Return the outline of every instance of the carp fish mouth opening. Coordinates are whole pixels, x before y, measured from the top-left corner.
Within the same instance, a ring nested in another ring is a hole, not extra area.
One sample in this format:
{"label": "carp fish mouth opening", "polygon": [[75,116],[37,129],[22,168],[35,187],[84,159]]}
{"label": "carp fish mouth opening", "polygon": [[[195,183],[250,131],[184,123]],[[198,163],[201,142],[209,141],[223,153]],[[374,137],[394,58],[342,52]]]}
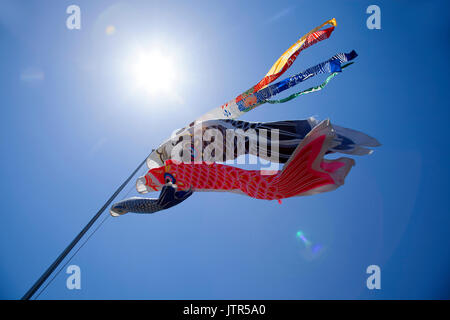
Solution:
{"label": "carp fish mouth opening", "polygon": [[111,216],[116,217],[126,214],[128,212],[123,206],[120,202],[119,203],[113,204],[110,209],[109,211]]}

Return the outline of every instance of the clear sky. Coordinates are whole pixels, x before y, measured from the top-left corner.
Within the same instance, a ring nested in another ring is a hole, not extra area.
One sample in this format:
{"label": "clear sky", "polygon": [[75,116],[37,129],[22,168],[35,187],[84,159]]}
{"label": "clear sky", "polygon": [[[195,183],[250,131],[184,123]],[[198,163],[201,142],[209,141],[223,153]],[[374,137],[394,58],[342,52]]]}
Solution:
{"label": "clear sky", "polygon": [[[197,193],[183,203],[167,211],[149,216],[132,215],[108,219],[71,261],[82,268],[82,290],[67,290],[65,268],[38,298],[45,299],[381,299],[450,298],[449,224],[448,99],[449,5],[447,1],[245,1],[65,1],[24,1],[0,0],[0,97],[2,114],[0,132],[1,221],[0,228],[0,299],[19,299],[147,154],[175,129],[183,126],[203,113],[226,102],[259,81],[273,63],[300,36],[334,16],[339,24],[330,38],[304,51],[285,76],[297,73],[340,52],[358,51],[356,63],[330,83],[325,90],[279,105],[264,105],[241,118],[250,121],[301,119],[313,116],[368,133],[383,144],[372,155],[358,158],[343,187],[333,192],[285,200],[280,204],[229,193]],[[149,92],[141,88],[130,66],[136,58],[137,48],[159,52],[171,61],[173,76],[166,87]],[[73,3],[81,7],[81,30],[66,29],[66,8]],[[373,264],[381,267],[381,290],[366,289],[366,267]],[[368,30],[366,8],[373,3],[381,7],[381,30]],[[300,229],[310,242],[322,245],[322,251],[312,257],[296,234]],[[322,76],[293,89],[299,90],[321,82]]]}

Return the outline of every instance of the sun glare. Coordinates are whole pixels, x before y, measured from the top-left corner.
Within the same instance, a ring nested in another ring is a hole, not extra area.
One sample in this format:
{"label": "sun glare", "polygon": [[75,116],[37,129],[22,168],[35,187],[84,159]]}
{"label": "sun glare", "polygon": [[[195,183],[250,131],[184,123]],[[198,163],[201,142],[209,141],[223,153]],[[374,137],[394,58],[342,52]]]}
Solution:
{"label": "sun glare", "polygon": [[173,59],[157,50],[149,51],[140,50],[132,60],[130,70],[133,78],[138,89],[143,90],[151,94],[155,94],[168,92],[172,88],[177,76]]}

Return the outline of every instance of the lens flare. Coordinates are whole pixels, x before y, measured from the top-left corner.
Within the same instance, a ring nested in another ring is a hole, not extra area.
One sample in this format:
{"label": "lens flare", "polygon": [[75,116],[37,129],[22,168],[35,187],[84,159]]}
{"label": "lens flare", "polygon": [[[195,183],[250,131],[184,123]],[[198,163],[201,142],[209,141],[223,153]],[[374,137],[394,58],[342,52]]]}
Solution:
{"label": "lens flare", "polygon": [[302,241],[303,245],[300,252],[304,258],[310,261],[315,259],[320,256],[323,252],[324,251],[324,247],[322,244],[318,243],[314,243],[305,236],[304,232],[299,230],[296,234],[296,237]]}
{"label": "lens flare", "polygon": [[114,25],[108,25],[105,30],[105,33],[109,36],[113,35],[115,33],[116,29]]}
{"label": "lens flare", "polygon": [[297,237],[301,239],[305,245],[306,247],[310,247],[311,246],[311,242],[307,239],[306,238],[303,233],[302,231],[298,231],[296,235],[297,235]]}

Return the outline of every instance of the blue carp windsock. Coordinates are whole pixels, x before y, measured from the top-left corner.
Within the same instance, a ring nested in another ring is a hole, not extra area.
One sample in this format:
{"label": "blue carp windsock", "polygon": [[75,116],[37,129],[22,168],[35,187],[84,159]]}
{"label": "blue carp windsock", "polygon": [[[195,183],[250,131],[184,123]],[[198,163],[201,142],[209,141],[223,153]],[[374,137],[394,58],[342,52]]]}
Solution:
{"label": "blue carp windsock", "polygon": [[[299,96],[319,91],[323,89],[333,78],[339,74],[339,72],[334,72],[326,78],[324,82],[319,85],[315,86],[309,88],[296,93],[292,94],[289,96],[281,99],[275,100],[267,100],[264,102],[272,104],[283,103],[290,101]],[[346,64],[341,67],[341,71],[345,68],[354,63],[352,62]]]}
{"label": "blue carp windsock", "polygon": [[129,199],[123,200],[116,203],[111,207],[110,212],[111,216],[119,216],[130,212],[144,214],[148,214],[153,213],[170,208],[180,203],[185,200],[193,194],[192,190],[177,191],[176,186],[170,183],[162,187],[160,195],[158,199],[143,198],[137,197],[133,197]]}
{"label": "blue carp windsock", "polygon": [[207,113],[195,121],[196,122],[213,119],[235,119],[247,112],[266,102],[267,99],[317,75],[325,73],[334,73],[342,71],[342,64],[351,61],[356,58],[358,55],[354,50],[349,53],[339,53],[326,61],[322,62],[299,73],[274,84],[272,84],[254,93],[246,95],[245,97],[238,101],[234,101],[231,103],[227,103]]}
{"label": "blue carp windsock", "polygon": [[331,73],[333,74],[342,71],[342,64],[351,61],[357,57],[357,54],[354,50],[349,53],[339,53],[328,60],[319,64],[309,68],[306,70],[272,85],[268,86],[238,102],[237,105],[237,109],[232,109],[229,107],[223,109],[224,114],[233,114],[237,116],[249,111],[266,102],[270,98],[300,83],[317,75],[325,73]]}

